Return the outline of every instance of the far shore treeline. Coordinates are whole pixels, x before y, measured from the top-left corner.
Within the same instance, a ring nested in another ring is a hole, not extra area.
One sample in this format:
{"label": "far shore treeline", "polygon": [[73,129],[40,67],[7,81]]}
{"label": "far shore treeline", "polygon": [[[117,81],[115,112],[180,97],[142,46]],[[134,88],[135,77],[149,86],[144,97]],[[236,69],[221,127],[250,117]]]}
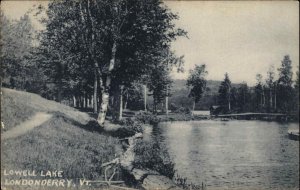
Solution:
{"label": "far shore treeline", "polygon": [[[80,1],[72,0],[64,0],[60,1],[51,1],[46,8],[38,5],[18,20],[11,20],[1,12],[1,86],[36,93],[46,98],[80,108],[91,108],[94,113],[98,113],[98,125],[103,125],[107,113],[111,114],[114,119],[122,119],[122,113],[124,109],[141,110],[149,110],[155,113],[182,110],[218,109],[223,113],[260,112],[292,113],[298,115],[299,109],[299,71],[297,71],[296,81],[293,82],[292,61],[288,55],[282,55],[282,62],[280,68],[270,67],[268,73],[259,73],[255,76],[257,81],[255,86],[248,86],[246,81],[240,84],[232,84],[229,75],[224,71],[224,80],[220,82],[214,81],[207,81],[206,76],[208,72],[205,65],[196,65],[194,69],[190,71],[188,79],[183,81],[174,81],[170,76],[171,71],[175,69],[179,72],[183,72],[184,56],[177,57],[175,52],[171,51],[171,42],[180,37],[188,37],[187,31],[176,27],[174,23],[179,17],[173,13],[159,0],[142,0],[138,1],[120,0],[99,0],[95,1],[87,0]],[[39,31],[34,28],[29,15],[37,17],[45,28]]]}

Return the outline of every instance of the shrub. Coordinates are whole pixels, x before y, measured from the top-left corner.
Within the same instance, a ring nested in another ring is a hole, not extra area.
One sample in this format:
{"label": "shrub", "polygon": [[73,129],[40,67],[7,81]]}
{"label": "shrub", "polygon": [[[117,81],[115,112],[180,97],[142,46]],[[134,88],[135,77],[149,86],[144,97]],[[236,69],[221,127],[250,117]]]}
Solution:
{"label": "shrub", "polygon": [[131,118],[125,118],[127,119],[123,119],[117,122],[119,123],[119,124],[125,127],[125,131],[126,129],[130,135],[128,136],[135,135],[133,134],[143,132],[142,123],[138,120]]}
{"label": "shrub", "polygon": [[152,141],[146,142],[142,140],[138,139],[134,148],[135,155],[135,159],[133,164],[135,168],[144,169],[148,169],[156,171],[162,175],[166,176],[172,179],[175,173],[174,164],[171,160],[171,159],[167,151],[167,149],[162,146],[161,147],[157,141]]}
{"label": "shrub", "polygon": [[171,103],[170,106],[170,110],[173,112],[177,110],[178,108],[179,107],[175,105],[177,104]]}
{"label": "shrub", "polygon": [[158,117],[148,112],[139,112],[136,117],[137,120],[145,124],[157,124],[159,121],[159,119],[157,118]]}
{"label": "shrub", "polygon": [[191,112],[192,112],[190,108],[186,107],[181,107],[174,111],[176,113],[187,114],[191,114]]}

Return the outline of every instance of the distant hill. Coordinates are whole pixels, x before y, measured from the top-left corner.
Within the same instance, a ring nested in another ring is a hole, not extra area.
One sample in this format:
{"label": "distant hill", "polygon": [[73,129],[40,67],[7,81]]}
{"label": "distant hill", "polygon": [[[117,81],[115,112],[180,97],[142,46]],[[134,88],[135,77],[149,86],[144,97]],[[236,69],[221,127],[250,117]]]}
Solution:
{"label": "distant hill", "polygon": [[[177,79],[173,81],[172,85],[172,89],[171,91],[172,95],[169,99],[170,104],[172,103],[178,106],[187,107],[191,107],[193,102],[191,98],[188,98],[189,91],[186,85],[186,80],[181,79]],[[199,103],[196,104],[196,109],[201,110],[208,110],[211,105],[216,104],[217,104],[217,100],[216,97],[218,94],[218,90],[221,83],[221,81],[212,80],[208,80],[207,83],[207,88],[209,88],[209,91],[204,94],[204,96]],[[240,84],[235,83],[231,83],[233,87],[238,88]]]}
{"label": "distant hill", "polygon": [[[207,88],[211,89],[209,94],[213,95],[218,94],[219,85],[220,86],[222,81],[212,80],[207,80]],[[186,89],[187,91],[186,80],[182,79],[177,79],[173,81],[172,86],[172,91],[177,92],[175,91],[180,91],[184,89]],[[232,83],[232,87],[235,87],[237,88],[241,85],[237,83]]]}

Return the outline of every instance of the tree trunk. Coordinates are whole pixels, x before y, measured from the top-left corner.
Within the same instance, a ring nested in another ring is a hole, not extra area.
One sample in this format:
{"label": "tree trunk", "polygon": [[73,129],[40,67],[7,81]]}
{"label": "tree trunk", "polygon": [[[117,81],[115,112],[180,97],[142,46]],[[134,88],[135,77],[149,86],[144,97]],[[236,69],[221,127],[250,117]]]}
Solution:
{"label": "tree trunk", "polygon": [[263,106],[265,106],[265,98],[264,87],[262,92],[263,100]]}
{"label": "tree trunk", "polygon": [[127,90],[126,96],[126,100],[124,104],[124,110],[128,109],[127,108],[128,99],[129,97],[128,92]]}
{"label": "tree trunk", "polygon": [[119,118],[117,119],[121,120],[122,119],[123,109],[123,93],[124,85],[121,85],[120,88],[120,103],[119,114]]}
{"label": "tree trunk", "polygon": [[272,89],[270,89],[270,108],[274,107],[273,106],[272,97],[273,99],[272,94]]}
{"label": "tree trunk", "polygon": [[276,111],[277,108],[277,95],[276,88],[275,86],[274,99],[274,107]]}
{"label": "tree trunk", "polygon": [[84,98],[82,94],[80,97],[80,103],[81,101],[80,107],[83,108],[84,106]]}
{"label": "tree trunk", "polygon": [[166,104],[165,102],[166,115],[170,114],[169,113],[169,112],[168,108],[169,110],[168,105],[168,96],[166,96]]}
{"label": "tree trunk", "polygon": [[58,89],[57,100],[60,104],[62,100],[62,83],[61,79],[58,83]]}
{"label": "tree trunk", "polygon": [[76,98],[74,94],[73,96],[73,106],[75,109],[76,105]]}
{"label": "tree trunk", "polygon": [[194,99],[193,103],[192,112],[192,117],[194,115],[195,105],[196,103]]}
{"label": "tree trunk", "polygon": [[86,108],[87,106],[87,101],[86,92],[84,92],[83,99],[83,107]]}
{"label": "tree trunk", "polygon": [[[113,43],[112,49],[112,53],[107,76],[106,77],[106,83],[105,88],[103,88],[101,96],[102,96],[102,100],[100,108],[100,112],[99,112],[97,121],[100,126],[103,126],[105,120],[108,107],[109,99],[109,90],[111,83],[111,72],[114,68],[115,64],[115,58],[116,56],[117,44],[115,40]],[[99,77],[100,79],[98,80],[101,80],[101,77]]]}
{"label": "tree trunk", "polygon": [[231,109],[231,87],[229,87],[229,91],[228,104],[228,108],[230,112]]}
{"label": "tree trunk", "polygon": [[144,87],[144,110],[147,111],[147,88],[145,84]]}
{"label": "tree trunk", "polygon": [[98,119],[97,120],[100,126],[102,126],[104,123],[107,111],[109,99],[109,93],[105,92],[103,92],[102,95],[102,100],[100,108],[100,111],[98,115]]}
{"label": "tree trunk", "polygon": [[87,107],[90,108],[91,101],[90,100],[90,96],[88,94],[87,99]]}
{"label": "tree trunk", "polygon": [[93,101],[93,112],[96,113],[97,113],[98,110],[97,105],[97,90],[98,92],[97,88],[98,84],[97,83],[97,74],[95,70],[94,73],[94,86]]}

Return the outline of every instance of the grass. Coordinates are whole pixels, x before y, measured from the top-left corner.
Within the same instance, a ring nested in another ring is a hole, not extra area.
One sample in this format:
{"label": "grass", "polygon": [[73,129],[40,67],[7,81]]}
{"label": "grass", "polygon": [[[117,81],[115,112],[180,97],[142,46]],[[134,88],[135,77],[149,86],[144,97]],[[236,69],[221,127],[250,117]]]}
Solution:
{"label": "grass", "polygon": [[35,113],[40,111],[50,113],[64,113],[68,117],[77,121],[85,125],[91,118],[85,113],[79,111],[66,105],[60,104],[54,101],[47,100],[36,94],[4,88],[2,88],[1,103],[1,120],[4,124],[5,127],[1,129],[1,132],[6,131],[14,127],[33,116]]}
{"label": "grass", "polygon": [[34,94],[7,89],[3,89],[2,104],[1,111],[6,130],[10,129],[31,117],[38,111],[43,111],[53,114],[52,118],[46,122],[21,136],[1,141],[1,174],[3,174],[3,170],[34,170],[38,171],[55,170],[63,170],[63,178],[70,179],[85,178],[91,180],[97,179],[98,180],[103,179],[103,169],[100,167],[102,163],[107,162],[120,155],[122,152],[121,146],[118,139],[102,133],[93,119],[86,114],[77,110],[61,104],[41,98],[40,96]]}

